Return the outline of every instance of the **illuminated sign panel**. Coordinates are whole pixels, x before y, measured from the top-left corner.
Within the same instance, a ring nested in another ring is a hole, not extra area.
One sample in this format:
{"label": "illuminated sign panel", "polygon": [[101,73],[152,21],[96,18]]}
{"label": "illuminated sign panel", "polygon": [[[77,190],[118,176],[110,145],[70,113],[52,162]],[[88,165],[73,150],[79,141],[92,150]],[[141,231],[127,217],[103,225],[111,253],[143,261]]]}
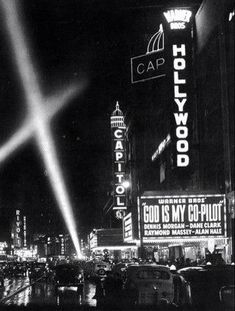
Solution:
{"label": "illuminated sign panel", "polygon": [[120,128],[115,128],[113,132],[114,152],[114,196],[115,200],[113,209],[119,210],[124,209],[126,209],[126,191],[124,186],[123,183],[125,179],[125,156],[126,158],[125,151],[125,132],[126,128],[124,127],[125,128],[118,127]]}
{"label": "illuminated sign panel", "polygon": [[111,118],[111,123],[112,145],[112,151],[113,173],[113,194],[114,200],[112,209],[115,210],[115,217],[118,219],[122,219],[124,215],[124,210],[128,209],[127,208],[126,203],[126,191],[124,182],[125,182],[126,155],[126,126],[124,121],[124,117],[122,112],[119,108],[119,102],[116,103],[116,108],[113,112]]}
{"label": "illuminated sign panel", "polygon": [[95,233],[91,232],[89,236],[89,243],[90,249],[92,249],[98,246],[97,239],[97,233]]}
{"label": "illuminated sign panel", "polygon": [[21,229],[21,225],[22,223],[20,218],[21,218],[20,214],[20,210],[16,210],[15,219],[14,229],[13,238],[13,243],[15,247],[20,247],[22,246]]}
{"label": "illuminated sign panel", "polygon": [[[167,86],[167,92],[165,100],[169,100],[169,104],[165,108],[171,110],[171,129],[167,129],[170,133],[172,149],[172,155],[173,165],[179,171],[186,170],[190,171],[191,167],[190,164],[192,128],[193,106],[193,97],[192,93],[193,88],[192,53],[192,13],[189,9],[181,8],[175,8],[163,12],[162,17],[162,21],[157,32],[151,37],[148,43],[146,54],[131,58],[131,83],[141,82],[165,76],[165,82]],[[156,160],[162,152],[159,148],[152,156],[152,161]]]}
{"label": "illuminated sign panel", "polygon": [[141,197],[140,203],[141,213],[141,227],[143,240],[160,239],[177,239],[182,239],[222,237],[226,237],[226,226],[225,195],[181,195],[177,196],[157,196]]}
{"label": "illuminated sign panel", "polygon": [[124,242],[132,241],[133,239],[133,231],[132,218],[132,214],[130,213],[126,215],[123,219],[123,236]]}
{"label": "illuminated sign panel", "polygon": [[63,235],[60,240],[61,240],[61,255],[64,255],[65,253],[65,241]]}
{"label": "illuminated sign panel", "polygon": [[164,50],[164,34],[162,25],[160,25],[159,29],[150,39],[147,48],[146,54],[138,56],[131,58],[131,82],[134,83],[141,82],[165,76],[165,68],[164,63],[165,65]]}
{"label": "illuminated sign panel", "polygon": [[170,144],[171,140],[170,134],[168,134],[166,138],[160,143],[157,149],[153,155],[152,156],[152,161],[154,161],[159,157],[169,144]]}
{"label": "illuminated sign panel", "polygon": [[190,156],[191,150],[190,146],[192,126],[193,103],[192,100],[192,83],[193,79],[192,62],[192,13],[190,10],[182,9],[172,9],[163,13],[166,21],[164,25],[165,31],[167,35],[167,56],[169,91],[169,99],[172,104],[172,126],[171,133],[173,149],[173,155],[174,167],[182,169],[188,169],[190,166]]}
{"label": "illuminated sign panel", "polygon": [[27,247],[27,239],[26,224],[26,216],[24,216],[23,219],[23,228],[24,242],[24,247]]}
{"label": "illuminated sign panel", "polygon": [[[174,101],[178,110],[174,114],[174,116],[176,127],[175,133],[176,137],[177,164],[178,167],[185,167],[189,165],[189,157],[188,153],[189,149],[188,136],[188,112],[185,112],[186,108],[185,104],[187,104],[188,96],[183,87],[186,85],[185,73],[186,67],[186,51],[185,44],[177,45],[174,44],[172,47],[173,58],[174,78]],[[184,77],[184,79],[181,78]]]}
{"label": "illuminated sign panel", "polygon": [[170,25],[170,28],[173,29],[185,29],[186,27],[186,23],[189,23],[192,15],[192,13],[190,10],[182,9],[172,9],[174,10],[169,10],[166,12],[164,12],[164,15],[167,21]]}

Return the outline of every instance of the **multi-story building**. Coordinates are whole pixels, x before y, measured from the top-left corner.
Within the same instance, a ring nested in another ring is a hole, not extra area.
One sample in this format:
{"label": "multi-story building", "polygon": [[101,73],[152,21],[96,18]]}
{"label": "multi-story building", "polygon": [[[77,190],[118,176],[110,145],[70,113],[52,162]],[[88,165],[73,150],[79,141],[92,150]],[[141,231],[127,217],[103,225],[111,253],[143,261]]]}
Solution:
{"label": "multi-story building", "polygon": [[[126,216],[124,220],[128,227],[124,240],[131,242],[135,241],[146,249],[147,254],[155,253],[156,258],[163,259],[184,257],[194,260],[204,257],[210,252],[220,254],[225,261],[231,261],[232,232],[234,228],[233,208],[234,204],[234,74],[234,8],[232,1],[204,0],[201,5],[184,8],[162,8],[161,15],[158,10],[155,21],[158,25],[153,25],[155,11],[144,10],[145,20],[146,31],[140,32],[135,40],[137,47],[131,45],[132,87],[128,96],[128,110],[126,116],[126,164],[125,173],[128,177],[131,185],[127,194]],[[141,41],[148,51],[144,54],[141,50]],[[155,28],[157,32],[150,32]],[[127,231],[132,227],[132,232]]]}

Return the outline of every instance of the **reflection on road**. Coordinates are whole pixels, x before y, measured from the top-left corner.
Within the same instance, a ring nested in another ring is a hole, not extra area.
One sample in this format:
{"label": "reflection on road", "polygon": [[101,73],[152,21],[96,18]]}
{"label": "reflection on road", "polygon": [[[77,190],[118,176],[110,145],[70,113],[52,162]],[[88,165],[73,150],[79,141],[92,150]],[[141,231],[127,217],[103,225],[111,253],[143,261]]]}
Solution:
{"label": "reflection on road", "polygon": [[4,283],[4,287],[1,287],[0,290],[0,300],[11,295],[15,292],[28,285],[29,285],[29,279],[26,277],[21,277],[19,278],[10,278],[12,279],[5,278]]}
{"label": "reflection on road", "polygon": [[[96,300],[93,298],[95,294],[95,284],[89,282],[85,282],[83,292],[79,294],[76,287],[67,288],[63,287],[59,289],[57,294],[56,294],[54,285],[45,281],[36,282],[34,285],[29,286],[29,280],[25,277],[15,279],[5,279],[5,287],[0,289],[0,300],[6,305],[23,305],[25,306],[29,304],[44,305],[79,305],[96,306]],[[12,294],[20,289],[24,289],[14,295]],[[7,296],[10,299],[6,299]]]}

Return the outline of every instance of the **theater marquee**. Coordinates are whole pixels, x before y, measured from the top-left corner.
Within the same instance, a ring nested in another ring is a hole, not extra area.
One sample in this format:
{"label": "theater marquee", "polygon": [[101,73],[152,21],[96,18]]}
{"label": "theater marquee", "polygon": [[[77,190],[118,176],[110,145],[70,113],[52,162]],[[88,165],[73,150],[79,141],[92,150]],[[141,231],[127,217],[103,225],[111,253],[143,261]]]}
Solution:
{"label": "theater marquee", "polygon": [[226,223],[225,200],[225,195],[190,195],[168,196],[155,196],[141,197],[140,202],[141,218],[141,230],[143,240],[160,239],[186,239],[205,238],[219,238],[226,237]]}

